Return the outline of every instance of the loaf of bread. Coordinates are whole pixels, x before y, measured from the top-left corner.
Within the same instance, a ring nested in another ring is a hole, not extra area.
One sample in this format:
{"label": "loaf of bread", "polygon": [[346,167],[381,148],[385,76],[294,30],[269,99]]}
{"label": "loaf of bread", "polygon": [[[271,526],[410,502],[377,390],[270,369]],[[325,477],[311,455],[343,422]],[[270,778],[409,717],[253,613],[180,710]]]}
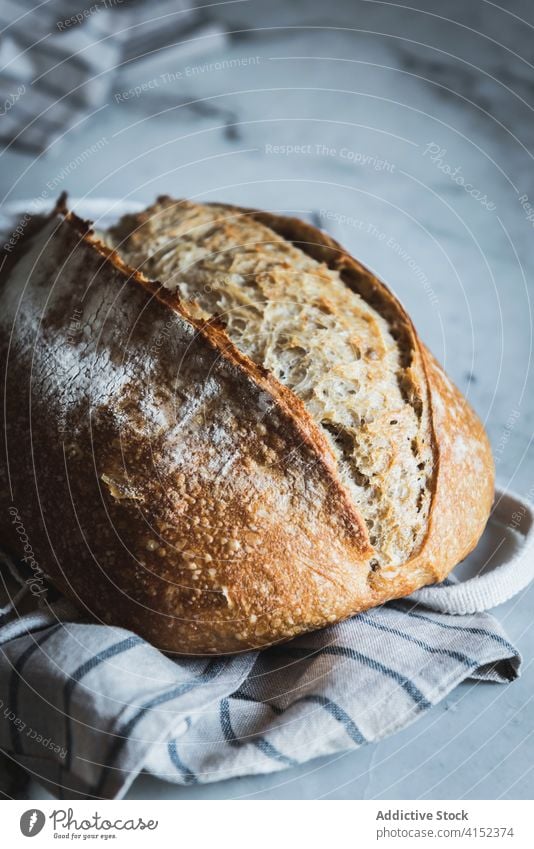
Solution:
{"label": "loaf of bread", "polygon": [[401,305],[384,285],[323,232],[296,219],[218,204],[198,204],[164,198],[142,213],[125,217],[108,232],[96,234],[61,203],[48,219],[34,219],[1,270],[0,327],[4,421],[0,533],[16,557],[22,551],[8,509],[16,507],[39,566],[57,588],[97,619],[134,630],[163,650],[187,654],[228,653],[262,647],[332,623],[444,578],[475,546],[487,521],[493,497],[493,462],[481,422],[421,342]]}

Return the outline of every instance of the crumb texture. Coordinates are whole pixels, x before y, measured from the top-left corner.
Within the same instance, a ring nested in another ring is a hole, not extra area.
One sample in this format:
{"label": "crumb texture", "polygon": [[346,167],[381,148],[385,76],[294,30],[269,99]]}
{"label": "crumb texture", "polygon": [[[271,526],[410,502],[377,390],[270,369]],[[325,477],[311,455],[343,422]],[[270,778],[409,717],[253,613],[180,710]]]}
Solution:
{"label": "crumb texture", "polygon": [[220,317],[233,344],[257,364],[267,369],[301,400],[328,440],[336,456],[340,477],[364,518],[375,550],[372,567],[394,570],[420,548],[425,535],[430,504],[430,478],[432,474],[432,451],[427,403],[423,393],[417,397],[405,391],[410,363],[384,316],[345,284],[338,271],[330,269],[250,215],[223,207],[163,199],[140,216],[127,216],[105,236],[126,262],[177,293],[189,312],[198,318]]}

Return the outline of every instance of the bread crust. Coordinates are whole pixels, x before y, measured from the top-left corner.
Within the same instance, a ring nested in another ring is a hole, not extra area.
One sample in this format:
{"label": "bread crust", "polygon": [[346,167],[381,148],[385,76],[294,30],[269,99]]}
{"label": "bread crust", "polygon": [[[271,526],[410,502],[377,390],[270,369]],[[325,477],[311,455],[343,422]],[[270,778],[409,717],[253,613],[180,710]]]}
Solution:
{"label": "bread crust", "polygon": [[[420,392],[428,391],[434,460],[431,506],[427,530],[421,549],[402,566],[402,573],[392,576],[400,591],[395,597],[406,595],[425,584],[440,581],[474,549],[486,525],[494,498],[494,462],[488,438],[480,419],[420,339],[406,311],[385,284],[345,251],[339,243],[318,229],[302,221],[261,211],[253,211],[259,220],[330,267],[340,270],[346,284],[376,306],[394,325],[398,337],[409,341],[414,382]],[[379,572],[370,578],[378,593],[389,593],[391,577]]]}
{"label": "bread crust", "polygon": [[[266,646],[342,619],[444,577],[475,546],[487,520],[493,495],[493,465],[488,442],[479,419],[420,342],[407,313],[384,285],[323,232],[297,220],[258,211],[227,207],[254,217],[343,274],[344,281],[385,315],[404,352],[412,385],[429,400],[434,466],[431,509],[424,543],[409,561],[394,569],[372,571],[372,548],[365,523],[339,478],[334,457],[322,433],[296,395],[234,347],[216,319],[205,323],[192,317],[173,293],[126,266],[117,254],[97,240],[88,225],[67,212],[63,202],[35,236],[18,245],[20,262],[2,270],[0,342],[3,372],[5,469],[2,473],[1,532],[16,556],[21,546],[8,512],[14,505],[23,519],[36,558],[53,583],[94,617],[136,631],[163,650],[186,654],[230,653]],[[84,331],[72,339],[71,316],[81,309]]]}

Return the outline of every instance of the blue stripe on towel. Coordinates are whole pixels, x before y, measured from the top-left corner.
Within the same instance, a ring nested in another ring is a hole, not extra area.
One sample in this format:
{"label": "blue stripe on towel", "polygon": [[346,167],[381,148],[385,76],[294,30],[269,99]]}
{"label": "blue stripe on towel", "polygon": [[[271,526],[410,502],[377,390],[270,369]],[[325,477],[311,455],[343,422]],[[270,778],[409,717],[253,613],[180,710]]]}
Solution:
{"label": "blue stripe on towel", "polygon": [[266,757],[288,766],[296,766],[299,762],[281,752],[263,737],[253,738],[242,740],[236,736],[231,724],[229,699],[221,699],[220,710],[220,723],[223,734],[226,741],[229,745],[239,747],[248,743],[255,745]]}
{"label": "blue stripe on towel", "polygon": [[301,660],[308,660],[312,661],[324,654],[344,657],[361,663],[377,672],[381,673],[395,681],[400,685],[415,703],[419,711],[429,709],[432,705],[418,688],[413,681],[392,668],[385,665],[380,662],[346,646],[324,646],[317,649],[313,649],[290,646],[286,644],[285,646],[269,650],[276,654],[295,658]]}
{"label": "blue stripe on towel", "polygon": [[[469,626],[448,624],[434,619],[430,616],[426,616],[416,612],[403,605],[409,604],[406,602],[402,603],[398,602],[394,603],[389,602],[388,606],[397,611],[412,618],[428,622],[441,628],[448,630],[453,630],[465,633],[471,633],[489,638],[508,649],[513,656],[516,656],[517,652],[515,648],[503,637],[486,629]],[[449,615],[447,614],[435,614],[438,615]]]}
{"label": "blue stripe on towel", "polygon": [[343,725],[350,738],[359,745],[366,743],[367,741],[355,723],[349,715],[338,703],[327,697],[317,694],[312,694],[304,696],[293,701],[284,709],[276,706],[269,702],[261,702],[241,691],[236,691],[231,697],[231,699],[241,700],[252,702],[261,708],[268,707],[277,715],[281,715],[295,705],[305,702],[309,702],[318,704],[324,708],[331,716]]}
{"label": "blue stripe on towel", "polygon": [[241,745],[233,730],[230,718],[230,707],[228,699],[222,699],[220,705],[220,724],[225,739],[230,745],[234,746]]}
{"label": "blue stripe on towel", "polygon": [[259,701],[252,696],[246,693],[241,690],[237,690],[228,698],[232,699],[245,701],[256,704],[260,708],[268,708],[274,713],[278,715],[284,713],[284,709],[278,707],[270,702],[265,702]]}
{"label": "blue stripe on towel", "polygon": [[198,779],[194,772],[183,763],[178,754],[176,740],[172,739],[168,744],[168,750],[169,756],[173,764],[184,777],[185,784],[191,785],[192,784],[199,784]]}
{"label": "blue stripe on towel", "polygon": [[364,745],[367,741],[355,723],[346,711],[336,702],[324,696],[316,694],[312,694],[300,698],[291,703],[288,708],[298,703],[307,702],[311,702],[321,705],[332,717],[343,725],[348,735],[357,745]]}
{"label": "blue stripe on towel", "polygon": [[252,739],[251,742],[266,756],[271,759],[290,767],[299,765],[298,761],[282,753],[277,749],[267,740],[263,737]]}
{"label": "blue stripe on towel", "polygon": [[160,694],[141,706],[137,712],[125,725],[122,729],[117,730],[115,739],[107,756],[107,765],[103,770],[94,791],[94,795],[101,796],[106,783],[114,767],[114,763],[119,756],[128,739],[129,734],[148,711],[172,700],[184,694],[197,687],[202,683],[208,683],[220,674],[227,667],[227,662],[223,659],[214,659],[208,663],[204,671],[192,681],[182,683],[168,691]]}
{"label": "blue stripe on towel", "polygon": [[470,669],[478,667],[481,664],[464,654],[456,651],[433,646],[396,628],[385,625],[376,621],[370,616],[364,613],[360,613],[358,617],[360,621],[364,622],[366,625],[402,638],[418,646],[431,654],[435,654],[448,656],[458,661]]}
{"label": "blue stripe on towel", "polygon": [[72,722],[70,704],[73,691],[76,684],[80,682],[83,677],[103,662],[124,652],[138,645],[144,641],[138,636],[130,636],[108,647],[101,652],[95,655],[82,664],[72,673],[65,686],[64,693],[64,699],[66,723],[66,735],[65,746],[66,752],[65,765],[66,769],[70,769],[72,761]]}

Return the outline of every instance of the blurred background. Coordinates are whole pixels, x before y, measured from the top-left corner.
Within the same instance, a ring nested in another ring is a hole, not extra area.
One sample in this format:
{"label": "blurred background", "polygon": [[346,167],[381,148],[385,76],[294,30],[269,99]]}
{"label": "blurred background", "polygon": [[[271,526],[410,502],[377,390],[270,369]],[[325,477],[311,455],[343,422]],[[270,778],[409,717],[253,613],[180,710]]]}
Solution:
{"label": "blurred background", "polygon": [[[412,316],[421,335],[481,415],[492,439],[499,483],[534,499],[534,466],[531,446],[534,398],[531,363],[534,200],[534,6],[527,0],[510,0],[501,6],[488,0],[412,0],[409,6],[378,0],[292,1],[237,0],[195,5],[187,0],[144,3],[113,0],[95,2],[4,0],[0,10],[0,191],[3,238],[9,241],[14,214],[51,205],[60,192],[67,191],[81,211],[108,218],[124,203],[143,206],[161,193],[256,206],[305,217],[331,233],[393,288]],[[466,683],[417,726],[374,747],[285,773],[200,788],[180,788],[141,778],[130,795],[228,798],[236,796],[450,798],[532,797],[532,717],[530,707],[534,645],[530,609],[524,594],[501,608],[499,618],[527,656],[522,680],[508,689]]]}

